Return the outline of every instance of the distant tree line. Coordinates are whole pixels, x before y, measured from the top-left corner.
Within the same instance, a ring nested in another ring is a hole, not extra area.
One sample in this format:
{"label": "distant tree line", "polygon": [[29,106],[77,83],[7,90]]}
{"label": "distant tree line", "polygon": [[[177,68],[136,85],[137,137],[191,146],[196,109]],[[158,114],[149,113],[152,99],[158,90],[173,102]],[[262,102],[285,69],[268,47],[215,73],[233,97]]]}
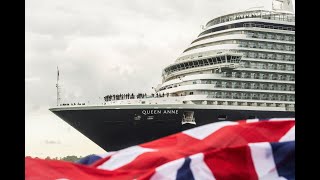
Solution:
{"label": "distant tree line", "polygon": [[[46,160],[60,160],[65,161],[74,162],[84,157],[81,156],[77,157],[78,156],[72,155],[70,156],[63,157],[57,158],[59,157],[53,157],[55,158],[47,156],[45,159]],[[29,157],[31,156],[26,156]],[[35,158],[37,158],[36,156]]]}

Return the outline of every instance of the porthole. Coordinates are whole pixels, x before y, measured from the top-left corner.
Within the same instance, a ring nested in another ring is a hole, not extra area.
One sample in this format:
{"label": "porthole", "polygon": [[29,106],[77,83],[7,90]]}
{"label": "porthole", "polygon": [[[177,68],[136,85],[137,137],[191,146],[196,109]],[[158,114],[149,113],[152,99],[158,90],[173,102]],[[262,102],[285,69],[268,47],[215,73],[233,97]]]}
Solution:
{"label": "porthole", "polygon": [[227,119],[227,116],[225,115],[219,115],[218,118],[219,121],[222,121]]}
{"label": "porthole", "polygon": [[249,115],[248,118],[249,119],[257,119],[257,117],[253,115]]}

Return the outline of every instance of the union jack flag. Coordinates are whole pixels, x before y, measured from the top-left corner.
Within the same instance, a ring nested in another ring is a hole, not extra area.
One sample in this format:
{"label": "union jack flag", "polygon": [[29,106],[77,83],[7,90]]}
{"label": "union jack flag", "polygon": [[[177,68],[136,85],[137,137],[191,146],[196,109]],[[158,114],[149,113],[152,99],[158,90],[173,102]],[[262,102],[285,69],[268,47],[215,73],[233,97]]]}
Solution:
{"label": "union jack flag", "polygon": [[256,119],[254,120],[242,120],[235,122],[227,121],[223,121],[206,125],[191,129],[150,142],[134,146],[114,152],[110,152],[102,155],[91,155],[86,157],[75,163],[52,160],[44,160],[40,159],[26,158],[26,179],[80,180],[89,179],[106,180],[110,179],[131,180],[131,179],[144,180],[148,179],[155,180],[178,180],[187,179],[201,180],[206,179],[210,180],[259,179],[295,179],[295,119],[274,119],[262,120]]}

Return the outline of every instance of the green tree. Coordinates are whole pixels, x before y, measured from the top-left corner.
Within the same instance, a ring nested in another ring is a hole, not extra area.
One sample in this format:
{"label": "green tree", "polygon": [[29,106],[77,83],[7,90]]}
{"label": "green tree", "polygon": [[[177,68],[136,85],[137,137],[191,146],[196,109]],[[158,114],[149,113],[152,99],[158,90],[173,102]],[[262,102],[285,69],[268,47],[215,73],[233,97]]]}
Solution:
{"label": "green tree", "polygon": [[82,156],[78,157],[74,155],[70,156],[67,156],[60,159],[61,160],[65,161],[74,162],[80,159],[81,157]]}

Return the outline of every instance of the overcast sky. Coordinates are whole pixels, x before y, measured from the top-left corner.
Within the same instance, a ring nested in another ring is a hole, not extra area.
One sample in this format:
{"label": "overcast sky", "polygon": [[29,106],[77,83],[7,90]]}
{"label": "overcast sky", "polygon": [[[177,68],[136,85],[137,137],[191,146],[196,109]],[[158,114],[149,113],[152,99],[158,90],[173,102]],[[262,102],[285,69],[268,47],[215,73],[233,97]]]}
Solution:
{"label": "overcast sky", "polygon": [[62,100],[89,101],[94,101],[108,94],[135,92],[152,92],[152,88],[161,82],[161,72],[164,67],[173,62],[200,32],[200,26],[205,24],[211,19],[219,15],[239,11],[258,6],[269,6],[273,0],[125,0],[26,0],[26,26],[25,30],[26,40],[26,72],[25,76],[26,118],[26,155],[41,157],[61,157],[69,155],[83,156],[94,153],[98,154],[106,152],[52,113],[48,109],[56,104],[56,69],[59,65],[62,88]]}

